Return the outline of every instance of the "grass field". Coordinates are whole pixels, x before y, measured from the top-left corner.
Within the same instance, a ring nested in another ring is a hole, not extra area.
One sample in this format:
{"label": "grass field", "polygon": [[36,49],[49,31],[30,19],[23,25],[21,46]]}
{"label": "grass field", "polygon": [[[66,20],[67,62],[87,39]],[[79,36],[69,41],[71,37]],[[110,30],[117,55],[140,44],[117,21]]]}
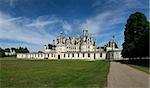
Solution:
{"label": "grass field", "polygon": [[102,88],[107,86],[107,77],[109,70],[110,63],[106,61],[91,61],[71,60],[12,60],[8,59],[10,60],[0,60],[0,84],[1,88],[9,87],[14,88],[57,88],[59,87],[64,88],[62,87],[69,88],[89,88],[93,87]]}

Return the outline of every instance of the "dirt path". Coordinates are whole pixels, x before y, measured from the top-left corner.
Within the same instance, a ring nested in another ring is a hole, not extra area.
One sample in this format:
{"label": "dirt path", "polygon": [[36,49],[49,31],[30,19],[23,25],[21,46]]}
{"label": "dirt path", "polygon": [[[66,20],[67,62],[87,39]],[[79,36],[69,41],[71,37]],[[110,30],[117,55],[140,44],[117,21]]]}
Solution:
{"label": "dirt path", "polygon": [[110,71],[108,77],[108,88],[149,88],[150,86],[149,87],[148,82],[150,85],[150,76],[148,74],[138,70],[130,67],[124,64],[119,63],[115,62],[111,62]]}

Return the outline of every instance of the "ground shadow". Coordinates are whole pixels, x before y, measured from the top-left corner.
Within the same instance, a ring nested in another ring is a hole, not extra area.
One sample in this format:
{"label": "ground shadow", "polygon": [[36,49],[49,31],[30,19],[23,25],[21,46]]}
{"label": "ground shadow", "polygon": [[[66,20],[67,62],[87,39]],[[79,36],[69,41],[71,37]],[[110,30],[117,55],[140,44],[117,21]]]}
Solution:
{"label": "ground shadow", "polygon": [[128,60],[118,60],[115,62],[119,62],[123,64],[127,64],[138,65],[140,66],[149,67],[149,65],[150,59],[130,59]]}

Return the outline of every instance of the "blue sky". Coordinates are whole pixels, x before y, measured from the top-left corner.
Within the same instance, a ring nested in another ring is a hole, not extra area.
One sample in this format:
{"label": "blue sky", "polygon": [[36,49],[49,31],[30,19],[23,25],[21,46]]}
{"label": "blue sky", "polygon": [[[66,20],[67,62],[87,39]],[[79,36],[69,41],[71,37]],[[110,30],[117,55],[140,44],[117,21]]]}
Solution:
{"label": "blue sky", "polygon": [[103,46],[114,35],[117,42],[120,48],[122,48],[122,44],[124,40],[124,36],[123,34],[126,22],[127,18],[128,20],[129,15],[137,11],[141,12],[145,14],[148,20],[150,20],[148,17],[149,12],[148,11],[149,4],[148,0],[0,0],[0,47],[4,48],[9,47],[17,47],[21,46],[26,47],[31,51],[36,51],[43,50],[45,44],[52,43],[52,40],[56,37],[59,32],[63,32],[66,36],[75,36],[76,33],[81,33],[83,29],[89,30],[94,36],[96,38],[96,42],[98,46]]}

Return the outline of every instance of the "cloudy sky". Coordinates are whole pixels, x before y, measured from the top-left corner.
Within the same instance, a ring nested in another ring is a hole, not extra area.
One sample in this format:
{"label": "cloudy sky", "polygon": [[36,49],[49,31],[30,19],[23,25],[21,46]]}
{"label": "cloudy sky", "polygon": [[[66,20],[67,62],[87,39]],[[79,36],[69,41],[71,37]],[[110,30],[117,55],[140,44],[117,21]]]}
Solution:
{"label": "cloudy sky", "polygon": [[66,36],[75,36],[76,33],[81,33],[83,29],[89,30],[95,36],[97,45],[102,46],[114,35],[117,42],[120,48],[122,48],[122,44],[124,40],[124,38],[123,34],[126,22],[130,14],[134,13],[137,11],[144,13],[147,17],[148,21],[150,18],[148,18],[148,0],[0,0],[0,47],[4,48],[9,47],[17,47],[21,46],[26,47],[31,51],[34,51],[43,50],[43,45],[45,44],[52,43],[52,41],[59,32],[63,32]]}

